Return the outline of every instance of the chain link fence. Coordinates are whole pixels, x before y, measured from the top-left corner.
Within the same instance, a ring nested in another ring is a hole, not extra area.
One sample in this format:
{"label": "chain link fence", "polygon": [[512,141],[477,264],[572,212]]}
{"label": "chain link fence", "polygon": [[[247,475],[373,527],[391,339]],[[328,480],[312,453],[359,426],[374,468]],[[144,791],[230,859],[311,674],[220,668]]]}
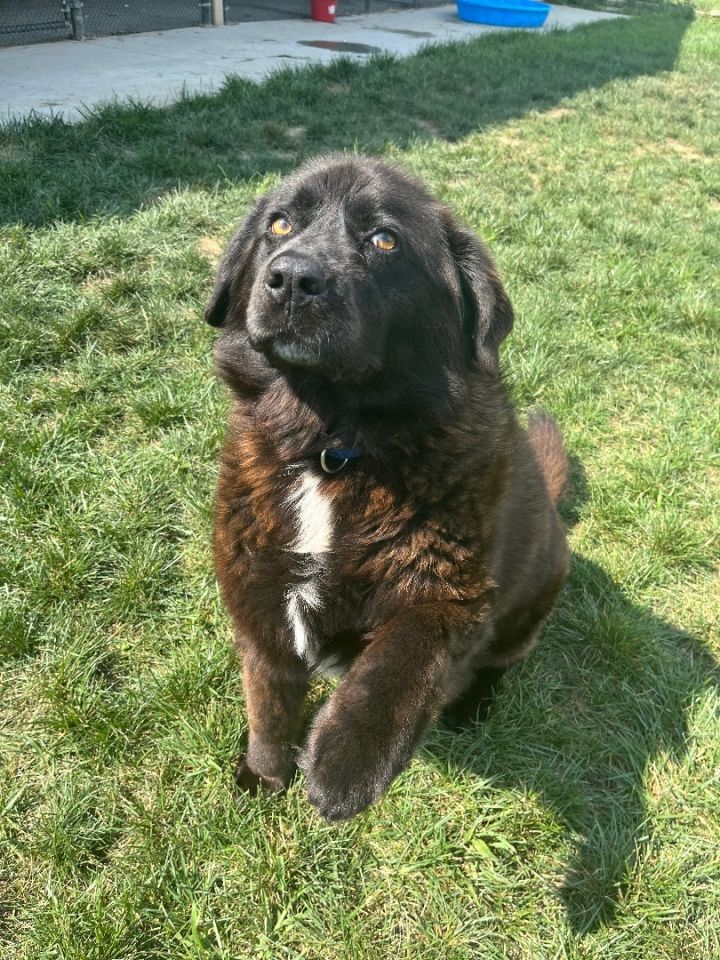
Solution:
{"label": "chain link fence", "polygon": [[[230,24],[264,20],[310,18],[310,0],[224,0],[224,15],[225,23]],[[337,16],[341,17],[393,9],[405,9],[420,6],[435,6],[451,0],[337,0]]]}
{"label": "chain link fence", "polygon": [[68,38],[71,34],[71,27],[68,8],[57,0],[29,0],[23,3],[16,0],[0,0],[0,45],[31,43],[37,41]]}
{"label": "chain link fence", "polygon": [[55,39],[78,39],[197,26],[210,21],[210,0],[0,0],[0,45],[24,44]]}
{"label": "chain link fence", "polygon": [[[310,14],[310,0],[222,0],[140,0],[0,0],[0,46],[13,45],[60,39],[77,39],[156,31],[211,24],[219,15],[229,24],[253,21],[307,18]],[[435,5],[439,0],[338,0],[338,16],[392,8]]]}

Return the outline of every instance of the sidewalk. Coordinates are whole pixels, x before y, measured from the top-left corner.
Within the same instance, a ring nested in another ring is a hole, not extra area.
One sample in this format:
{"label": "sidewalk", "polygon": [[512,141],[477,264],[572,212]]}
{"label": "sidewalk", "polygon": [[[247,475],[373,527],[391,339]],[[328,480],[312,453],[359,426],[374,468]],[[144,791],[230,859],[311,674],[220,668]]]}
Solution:
{"label": "sidewalk", "polygon": [[[0,51],[0,121],[32,112],[75,119],[86,109],[111,100],[133,99],[162,105],[174,101],[185,92],[210,92],[218,89],[228,74],[238,74],[257,81],[283,66],[328,62],[341,54],[362,60],[379,51],[404,56],[412,54],[426,44],[470,39],[500,29],[458,21],[454,5],[344,17],[332,25],[305,20],[262,21],[217,28],[196,28],[104,38],[81,42],[67,41],[10,48]],[[580,24],[615,18],[615,14],[554,5],[543,31],[572,28]]]}

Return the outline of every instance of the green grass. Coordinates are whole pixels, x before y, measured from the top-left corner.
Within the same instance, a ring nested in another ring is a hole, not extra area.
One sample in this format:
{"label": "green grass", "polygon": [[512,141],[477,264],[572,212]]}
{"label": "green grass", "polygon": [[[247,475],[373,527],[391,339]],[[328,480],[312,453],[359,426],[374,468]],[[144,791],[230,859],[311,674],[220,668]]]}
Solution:
{"label": "green grass", "polygon": [[[13,960],[213,960],[302,958],[709,960],[720,955],[720,583],[718,577],[720,435],[718,346],[720,234],[720,27],[665,13],[548,36],[503,35],[397,62],[388,59],[278,75],[261,87],[233,79],[219,96],[189,99],[167,110],[111,108],[71,127],[58,121],[9,125],[0,140],[0,474],[1,480],[0,951]],[[309,152],[354,147],[389,156],[425,179],[494,248],[519,318],[503,356],[519,406],[544,405],[560,419],[574,462],[566,511],[574,553],[572,576],[537,652],[509,677],[486,724],[456,736],[438,728],[381,804],[349,824],[329,827],[310,812],[300,779],[284,798],[233,799],[229,773],[246,735],[239,676],[213,578],[209,546],[214,482],[228,399],[211,374],[212,332],[200,322],[216,255],[252,198]]]}

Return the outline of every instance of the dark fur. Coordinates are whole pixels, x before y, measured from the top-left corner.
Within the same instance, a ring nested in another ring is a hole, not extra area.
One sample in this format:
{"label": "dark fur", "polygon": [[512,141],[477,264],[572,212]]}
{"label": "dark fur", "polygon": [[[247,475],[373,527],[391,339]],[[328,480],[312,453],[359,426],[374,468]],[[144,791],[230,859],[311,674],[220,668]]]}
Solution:
{"label": "dark fur", "polygon": [[[301,757],[311,801],[327,819],[349,818],[377,799],[407,764],[424,730],[442,710],[455,722],[478,714],[503,670],[528,654],[567,574],[568,551],[555,505],[568,469],[559,433],[552,418],[540,413],[525,432],[514,416],[499,372],[498,347],[513,325],[512,309],[486,248],[418,184],[375,160],[336,156],[311,162],[257,203],[228,248],[205,316],[223,331],[216,348],[217,367],[235,396],[218,488],[215,546],[216,572],[243,658],[250,738],[236,776],[242,787],[280,790],[294,773],[303,701],[315,660],[331,655],[347,672],[312,724]],[[291,498],[304,471],[314,478],[333,518],[331,551],[318,556],[293,553],[299,529]],[[322,595],[320,604],[297,601],[314,648],[304,659],[296,654],[287,597],[311,582]],[[356,447],[364,453],[335,476],[322,473],[318,455],[332,446]],[[383,253],[368,240],[376,230],[394,231],[397,249]],[[294,225],[289,237],[275,237],[268,228],[281,215]]]}

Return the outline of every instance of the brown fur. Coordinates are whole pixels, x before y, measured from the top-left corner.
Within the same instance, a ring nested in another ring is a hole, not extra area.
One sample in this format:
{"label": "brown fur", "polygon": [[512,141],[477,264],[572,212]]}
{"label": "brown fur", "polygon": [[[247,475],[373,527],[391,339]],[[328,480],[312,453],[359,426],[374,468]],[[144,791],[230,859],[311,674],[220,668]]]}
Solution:
{"label": "brown fur", "polygon": [[[301,755],[310,799],[328,820],[350,817],[378,798],[410,758],[424,729],[441,711],[457,722],[486,708],[493,684],[508,666],[529,654],[567,573],[568,552],[555,504],[565,483],[567,464],[557,426],[547,414],[532,416],[528,433],[517,423],[498,372],[497,347],[512,324],[512,311],[487,250],[417,185],[374,161],[333,158],[309,166],[254,211],[229,249],[208,310],[208,320],[225,328],[218,345],[218,366],[235,395],[218,487],[215,544],[216,572],[243,659],[250,740],[236,777],[243,788],[281,790],[293,774],[304,694],[317,660],[330,658],[347,673],[314,722]],[[309,481],[332,518],[331,549],[316,555],[293,552],[298,539],[297,495],[301,483]],[[329,291],[283,302],[263,280],[270,263],[304,263],[311,254],[329,278]],[[351,224],[364,208],[358,198],[383,210],[405,244],[393,261],[361,246],[362,269]],[[319,465],[320,451],[340,445],[360,448],[363,454],[335,475],[324,474]],[[296,367],[281,360],[276,345],[280,337],[321,344]],[[283,244],[262,233],[279,209],[298,222],[298,238]],[[329,253],[324,237],[341,222],[350,223],[345,233]],[[296,609],[311,645],[299,653]],[[354,271],[345,293],[343,271]],[[352,367],[347,358],[364,343]],[[413,318],[412,334],[405,329],[405,316]]]}

